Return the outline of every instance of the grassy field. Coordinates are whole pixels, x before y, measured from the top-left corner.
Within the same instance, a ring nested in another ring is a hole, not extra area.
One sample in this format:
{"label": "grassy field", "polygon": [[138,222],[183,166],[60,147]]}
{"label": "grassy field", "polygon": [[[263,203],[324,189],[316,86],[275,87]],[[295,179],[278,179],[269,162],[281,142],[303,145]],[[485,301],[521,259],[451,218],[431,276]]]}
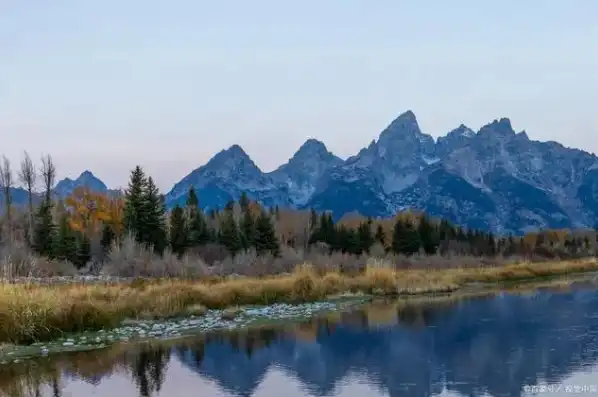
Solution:
{"label": "grassy field", "polygon": [[529,264],[525,263],[498,267],[463,268],[424,270],[395,270],[383,263],[370,261],[364,273],[356,276],[347,276],[336,272],[318,273],[309,265],[300,265],[292,274],[262,278],[249,278],[194,281],[171,279],[117,284],[40,286],[32,284],[0,284],[0,343],[26,343],[53,338],[65,332],[74,332],[112,327],[129,318],[163,318],[201,312],[202,308],[225,308],[243,305],[314,301],[335,295],[349,293],[360,293],[380,295],[414,295],[430,293],[451,292],[473,284],[484,287],[486,283],[493,285],[598,270],[598,262],[595,258],[590,260],[551,262]]}

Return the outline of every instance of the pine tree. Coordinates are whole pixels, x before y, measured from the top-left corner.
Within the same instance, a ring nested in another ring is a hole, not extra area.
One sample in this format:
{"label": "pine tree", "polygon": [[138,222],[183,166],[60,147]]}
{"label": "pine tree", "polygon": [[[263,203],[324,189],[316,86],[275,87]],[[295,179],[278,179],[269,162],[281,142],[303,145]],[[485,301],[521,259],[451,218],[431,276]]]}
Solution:
{"label": "pine tree", "polygon": [[89,237],[82,233],[80,233],[78,239],[76,259],[75,262],[76,266],[80,268],[86,265],[90,261],[91,257],[91,243]]}
{"label": "pine tree", "polygon": [[186,206],[190,208],[197,209],[199,208],[199,199],[195,190],[193,186],[191,186],[189,190],[188,195],[186,201]]}
{"label": "pine tree", "polygon": [[45,201],[40,205],[36,214],[33,241],[34,249],[38,254],[52,258],[54,257],[56,244],[56,228],[52,216],[52,205],[51,201]]}
{"label": "pine tree", "polygon": [[220,229],[219,237],[218,238],[220,243],[226,247],[232,255],[235,255],[241,250],[242,246],[241,238],[236,221],[235,222],[233,211],[225,211],[224,218],[221,224]]}
{"label": "pine tree", "polygon": [[189,231],[187,227],[186,220],[183,208],[177,205],[172,211],[170,215],[170,245],[172,252],[176,254],[180,257],[182,256],[189,245]]}
{"label": "pine tree", "polygon": [[434,227],[426,216],[422,214],[418,227],[418,231],[421,242],[422,247],[424,251],[427,255],[432,255],[436,253],[439,244],[438,237],[436,231]]}
{"label": "pine tree", "polygon": [[109,224],[105,223],[102,227],[102,233],[100,241],[100,244],[104,253],[108,253],[111,248],[111,246],[116,236],[114,232],[113,227]]}
{"label": "pine tree", "polygon": [[152,246],[157,253],[162,254],[167,245],[167,237],[165,221],[166,210],[165,205],[164,198],[160,193],[158,188],[150,176],[147,181],[147,188],[143,197],[142,205],[144,217],[143,221],[141,225],[142,231],[142,242]]}
{"label": "pine tree", "polygon": [[311,209],[310,214],[310,230],[313,234],[313,232],[318,226],[318,219],[316,211],[313,209]]}
{"label": "pine tree", "polygon": [[130,233],[135,237],[136,241],[140,243],[144,242],[145,223],[147,214],[146,213],[147,206],[145,202],[147,186],[147,180],[144,172],[138,164],[131,173],[130,179],[127,190],[125,192],[125,201],[123,219],[124,228],[126,232]]}
{"label": "pine tree", "polygon": [[269,251],[273,256],[278,256],[280,252],[280,248],[278,239],[276,236],[273,224],[272,225],[271,219],[265,211],[262,211],[256,220],[255,231],[255,246],[258,254],[263,254]]}
{"label": "pine tree", "polygon": [[383,246],[385,247],[386,246],[385,242],[386,238],[386,235],[383,228],[381,224],[378,224],[377,226],[375,235],[374,240],[379,243]]}
{"label": "pine tree", "polygon": [[250,211],[245,211],[242,221],[241,225],[242,243],[244,249],[246,250],[255,245],[255,223],[252,215]]}
{"label": "pine tree", "polygon": [[356,252],[356,254],[360,254],[363,252],[368,252],[375,241],[371,231],[371,222],[367,221],[369,222],[364,222],[359,225],[356,238],[358,245]]}
{"label": "pine tree", "polygon": [[213,238],[210,234],[204,215],[201,210],[198,209],[197,211],[191,211],[191,218],[189,221],[189,245],[193,247],[197,247],[205,244],[213,240]]}
{"label": "pine tree", "polygon": [[77,247],[78,249],[76,236],[70,225],[68,220],[68,216],[65,212],[60,218],[56,240],[55,249],[55,257],[60,260],[67,261],[74,263],[76,261]]}
{"label": "pine tree", "polygon": [[239,203],[242,210],[245,214],[249,209],[249,199],[246,193],[244,192],[243,191],[240,197],[239,202]]}
{"label": "pine tree", "polygon": [[421,246],[421,242],[418,231],[411,222],[405,221],[397,220],[393,232],[392,248],[395,253],[407,255],[409,256],[418,252]]}

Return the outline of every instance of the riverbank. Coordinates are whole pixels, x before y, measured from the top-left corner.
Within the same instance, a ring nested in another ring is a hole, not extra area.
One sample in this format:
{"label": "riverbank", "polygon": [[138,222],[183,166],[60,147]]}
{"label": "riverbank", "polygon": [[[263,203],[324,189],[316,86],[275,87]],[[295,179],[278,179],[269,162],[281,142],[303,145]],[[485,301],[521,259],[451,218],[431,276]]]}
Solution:
{"label": "riverbank", "polygon": [[[0,343],[27,343],[55,338],[65,333],[78,332],[116,327],[127,319],[167,318],[190,315],[202,315],[208,309],[232,308],[245,305],[267,305],[275,303],[293,303],[323,300],[331,296],[345,294],[364,294],[394,296],[452,292],[468,287],[484,288],[496,284],[544,278],[598,270],[598,260],[588,260],[565,262],[526,263],[497,267],[464,268],[425,270],[395,270],[380,263],[370,263],[363,274],[349,277],[339,273],[319,274],[308,265],[299,266],[292,274],[263,278],[246,278],[214,280],[207,282],[171,279],[128,283],[91,285],[85,284],[43,286],[30,284],[0,284]],[[234,316],[234,308],[227,313]]]}

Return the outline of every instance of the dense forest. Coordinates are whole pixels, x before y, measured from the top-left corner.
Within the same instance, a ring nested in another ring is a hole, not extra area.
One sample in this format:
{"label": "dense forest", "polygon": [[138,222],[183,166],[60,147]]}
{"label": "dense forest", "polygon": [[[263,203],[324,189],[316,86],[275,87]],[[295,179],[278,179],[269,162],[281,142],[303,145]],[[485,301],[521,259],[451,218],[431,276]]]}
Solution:
{"label": "dense forest", "polygon": [[[314,251],[330,255],[337,253],[356,256],[381,256],[392,254],[407,257],[415,255],[440,256],[500,257],[547,258],[571,258],[595,255],[596,231],[549,230],[518,236],[497,236],[485,231],[462,228],[445,220],[430,218],[425,213],[409,210],[387,219],[374,219],[356,215],[347,215],[337,222],[326,212],[263,207],[244,194],[235,202],[231,201],[221,210],[204,213],[200,205],[201,199],[193,189],[189,190],[185,205],[167,210],[162,195],[151,177],[139,166],[132,170],[127,188],[119,195],[101,194],[80,186],[68,197],[59,199],[52,193],[57,171],[50,156],[43,157],[38,171],[27,154],[16,176],[29,195],[27,208],[18,208],[11,204],[11,188],[15,186],[15,176],[6,157],[0,164],[0,184],[3,194],[0,246],[5,247],[21,243],[38,256],[73,264],[78,268],[91,265],[98,269],[128,237],[157,256],[174,255],[178,258],[198,255],[207,265],[250,252],[256,257],[279,257],[288,249]],[[34,189],[39,178],[43,192],[40,199],[34,200]]]}

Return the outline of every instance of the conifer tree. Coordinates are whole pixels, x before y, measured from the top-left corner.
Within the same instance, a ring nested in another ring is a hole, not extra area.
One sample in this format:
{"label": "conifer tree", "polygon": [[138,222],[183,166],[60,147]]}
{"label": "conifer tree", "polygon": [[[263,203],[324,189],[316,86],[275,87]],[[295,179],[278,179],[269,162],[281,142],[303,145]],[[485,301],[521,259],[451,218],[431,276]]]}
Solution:
{"label": "conifer tree", "polygon": [[78,245],[76,236],[74,232],[71,228],[68,219],[68,215],[65,213],[61,215],[57,233],[55,252],[55,257],[60,260],[67,261],[75,263],[77,253]]}
{"label": "conifer tree", "polygon": [[255,222],[252,215],[250,211],[245,211],[243,217],[241,225],[242,243],[244,249],[246,250],[255,245]]}
{"label": "conifer tree", "polygon": [[244,192],[243,191],[239,199],[239,204],[243,212],[245,213],[248,211],[249,207],[249,199],[246,193]]}
{"label": "conifer tree", "polygon": [[50,257],[50,258],[54,257],[56,242],[56,229],[52,215],[52,203],[45,200],[40,205],[36,214],[33,241],[33,249],[40,255]]}
{"label": "conifer tree", "polygon": [[86,265],[90,261],[91,257],[91,243],[89,237],[82,233],[80,233],[78,239],[76,259],[74,262],[77,267],[80,268]]}
{"label": "conifer tree", "polygon": [[113,227],[109,224],[105,223],[102,227],[102,232],[100,240],[100,244],[104,253],[107,253],[110,249],[113,242],[116,236],[114,232]]}
{"label": "conifer tree", "polygon": [[183,255],[189,244],[189,235],[183,208],[178,205],[171,211],[170,218],[170,245],[172,252],[176,254],[180,257]]}
{"label": "conifer tree", "polygon": [[144,237],[145,225],[147,214],[147,205],[145,201],[146,197],[147,181],[145,174],[142,168],[138,165],[131,173],[129,184],[125,192],[125,201],[123,217],[124,228],[126,232],[130,233],[135,237],[136,241],[140,243],[144,242]]}
{"label": "conifer tree", "polygon": [[205,244],[215,239],[210,234],[204,215],[201,210],[197,209],[199,210],[192,212],[189,227],[189,245],[193,247],[197,247]]}
{"label": "conifer tree", "polygon": [[381,224],[378,224],[377,226],[375,235],[374,240],[379,243],[383,246],[385,246],[386,235],[383,228]]}
{"label": "conifer tree", "polygon": [[356,253],[360,254],[363,252],[368,252],[375,241],[371,231],[371,219],[370,221],[361,223],[358,228],[356,239],[356,241],[359,245]]}
{"label": "conifer tree", "polygon": [[241,250],[242,246],[241,238],[236,221],[235,222],[233,211],[225,211],[223,220],[221,224],[218,238],[219,242],[226,247],[233,256],[237,254]]}
{"label": "conifer tree", "polygon": [[150,176],[147,181],[147,187],[143,197],[142,206],[144,217],[143,221],[141,225],[142,229],[142,242],[152,246],[157,253],[162,254],[167,245],[167,237],[165,221],[165,217],[166,209],[163,195],[161,195],[158,188]]}
{"label": "conifer tree", "polygon": [[418,252],[421,246],[421,242],[418,231],[410,221],[397,220],[393,232],[392,248],[395,253],[402,254],[409,256]]}
{"label": "conifer tree", "polygon": [[418,229],[419,237],[421,241],[422,248],[427,255],[432,255],[436,253],[439,243],[437,236],[436,231],[434,227],[426,216],[422,215],[419,222]]}
{"label": "conifer tree", "polygon": [[199,199],[195,190],[193,186],[191,186],[189,190],[188,195],[186,201],[186,206],[192,209],[198,209],[199,207]]}
{"label": "conifer tree", "polygon": [[280,252],[280,248],[278,239],[275,233],[274,227],[271,221],[271,219],[265,211],[262,210],[256,221],[255,228],[255,246],[258,254],[263,254],[269,251],[273,256],[278,256]]}

